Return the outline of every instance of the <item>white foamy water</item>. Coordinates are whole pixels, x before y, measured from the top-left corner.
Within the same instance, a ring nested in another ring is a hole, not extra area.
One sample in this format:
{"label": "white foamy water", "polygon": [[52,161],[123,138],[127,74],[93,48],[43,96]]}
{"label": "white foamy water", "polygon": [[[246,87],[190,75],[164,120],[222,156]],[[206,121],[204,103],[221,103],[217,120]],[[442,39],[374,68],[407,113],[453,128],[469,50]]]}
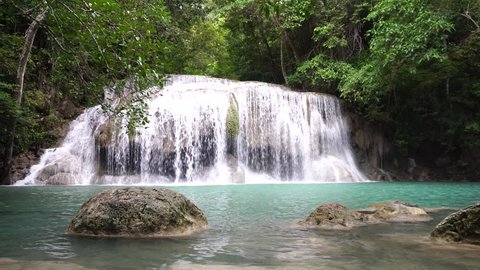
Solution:
{"label": "white foamy water", "polygon": [[30,173],[25,180],[19,181],[17,185],[36,184],[138,184],[183,183],[193,182],[213,184],[236,183],[266,183],[282,181],[315,182],[358,182],[366,180],[357,167],[351,150],[346,122],[338,99],[329,95],[293,92],[282,86],[256,82],[241,82],[197,76],[176,75],[171,77],[163,89],[156,89],[155,94],[149,101],[149,125],[137,129],[135,136],[129,136],[119,120],[114,124],[102,111],[99,106],[88,109],[71,124],[69,132],[61,147],[47,150],[38,165],[33,166]]}

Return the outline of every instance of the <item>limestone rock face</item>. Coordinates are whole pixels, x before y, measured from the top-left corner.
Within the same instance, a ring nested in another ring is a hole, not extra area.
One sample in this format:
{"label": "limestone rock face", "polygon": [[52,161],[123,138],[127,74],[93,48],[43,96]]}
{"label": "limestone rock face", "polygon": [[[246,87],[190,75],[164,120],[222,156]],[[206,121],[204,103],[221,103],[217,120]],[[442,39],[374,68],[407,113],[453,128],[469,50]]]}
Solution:
{"label": "limestone rock face", "polygon": [[10,175],[11,183],[24,179],[28,174],[30,170],[30,167],[35,164],[38,163],[40,157],[40,153],[38,152],[28,151],[28,152],[21,154],[14,159],[13,164],[11,168]]}
{"label": "limestone rock face", "polygon": [[193,232],[208,228],[208,223],[206,217],[202,211],[182,194],[171,190],[155,188],[151,189],[147,188],[138,188],[115,189],[103,191],[93,197],[83,204],[75,217],[70,223],[68,229],[69,234],[89,236],[112,237],[153,237],[186,235]]}
{"label": "limestone rock face", "polygon": [[342,229],[381,223],[388,222],[404,222],[409,223],[430,221],[431,219],[425,210],[409,203],[395,201],[374,205],[366,209],[351,210],[344,206],[337,203],[332,203],[319,206],[318,208],[309,215],[305,221],[300,222],[301,225],[311,226],[326,229]]}
{"label": "limestone rock face", "polygon": [[79,162],[77,158],[73,155],[69,155],[41,169],[37,176],[36,181],[37,184],[46,185],[68,185],[75,184],[75,177],[79,172],[79,168],[78,166]]}
{"label": "limestone rock face", "polygon": [[475,204],[477,205],[470,206],[454,213],[450,215],[437,225],[431,233],[431,237],[443,239],[448,241],[469,243],[472,244],[480,245],[480,204]]}
{"label": "limestone rock face", "polygon": [[105,147],[109,145],[112,141],[114,124],[112,119],[110,119],[98,127],[95,136],[95,143],[101,147]]}

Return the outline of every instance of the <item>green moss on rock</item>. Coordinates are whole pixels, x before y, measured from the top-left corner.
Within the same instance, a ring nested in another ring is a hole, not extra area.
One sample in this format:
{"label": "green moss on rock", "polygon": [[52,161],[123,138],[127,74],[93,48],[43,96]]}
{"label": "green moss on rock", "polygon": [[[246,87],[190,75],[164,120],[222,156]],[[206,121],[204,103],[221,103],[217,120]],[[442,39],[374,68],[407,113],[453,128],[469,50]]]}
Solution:
{"label": "green moss on rock", "polygon": [[230,99],[230,105],[227,113],[226,124],[226,132],[228,137],[234,137],[238,135],[240,126],[239,119],[238,107],[238,103],[233,95],[232,95]]}
{"label": "green moss on rock", "polygon": [[131,188],[124,189],[116,189],[104,191],[96,195],[83,204],[76,216],[70,223],[68,229],[68,234],[89,236],[112,237],[152,237],[185,235],[200,230],[205,229],[208,225],[207,219],[202,211],[184,196],[180,193],[165,189]]}
{"label": "green moss on rock", "polygon": [[451,214],[438,224],[431,233],[431,237],[443,239],[447,241],[456,242],[460,242],[472,244],[480,245],[480,204],[476,204],[463,209]]}
{"label": "green moss on rock", "polygon": [[306,220],[300,222],[301,225],[313,226],[318,228],[329,229],[343,229],[387,222],[402,222],[406,223],[423,222],[431,220],[431,218],[425,211],[425,210],[414,205],[404,202],[394,201],[396,202],[388,202],[374,205],[367,209],[351,210],[344,206],[337,203],[333,203],[325,204],[320,206],[308,216]]}

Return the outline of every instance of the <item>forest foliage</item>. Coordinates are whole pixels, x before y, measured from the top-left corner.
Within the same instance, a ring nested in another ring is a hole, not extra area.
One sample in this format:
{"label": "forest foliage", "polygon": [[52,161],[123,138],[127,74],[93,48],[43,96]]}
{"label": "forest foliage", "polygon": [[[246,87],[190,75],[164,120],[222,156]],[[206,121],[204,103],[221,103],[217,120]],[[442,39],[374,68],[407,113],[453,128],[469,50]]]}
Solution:
{"label": "forest foliage", "polygon": [[[134,126],[148,121],[143,115],[148,85],[161,83],[165,75],[174,73],[206,75],[243,80],[254,80],[285,84],[302,91],[327,92],[347,100],[355,110],[375,125],[383,126],[396,146],[408,156],[426,152],[431,159],[444,155],[460,158],[480,152],[480,25],[480,1],[474,0],[188,0],[1,0],[0,6],[0,154],[5,152],[3,140],[9,132],[8,120],[15,115],[19,120],[15,141],[15,154],[51,145],[55,139],[50,131],[64,119],[74,117],[66,112],[68,106],[85,107],[104,102],[104,87],[122,84],[129,80],[137,80],[136,97],[130,104],[112,112],[129,115]],[[22,36],[41,8],[48,9],[37,35],[27,68],[25,93],[21,107],[15,103],[16,77],[19,56],[24,40]]]}

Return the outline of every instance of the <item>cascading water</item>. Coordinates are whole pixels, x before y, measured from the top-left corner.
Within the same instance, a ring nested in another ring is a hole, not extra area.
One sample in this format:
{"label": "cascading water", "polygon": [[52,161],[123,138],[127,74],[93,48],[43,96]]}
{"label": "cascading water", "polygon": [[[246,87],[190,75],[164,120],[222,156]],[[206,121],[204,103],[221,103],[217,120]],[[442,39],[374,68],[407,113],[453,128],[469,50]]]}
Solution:
{"label": "cascading water", "polygon": [[146,127],[138,128],[135,134],[129,136],[121,124],[105,115],[99,107],[89,108],[73,122],[62,146],[45,152],[38,165],[33,166],[29,175],[17,184],[149,184],[181,182],[234,183],[289,180],[294,181],[342,182],[357,182],[366,180],[356,167],[350,147],[346,123],[338,100],[332,96],[320,94],[294,92],[282,86],[255,82],[240,82],[197,76],[176,75],[171,77],[163,89],[159,89],[149,103],[149,123]]}

